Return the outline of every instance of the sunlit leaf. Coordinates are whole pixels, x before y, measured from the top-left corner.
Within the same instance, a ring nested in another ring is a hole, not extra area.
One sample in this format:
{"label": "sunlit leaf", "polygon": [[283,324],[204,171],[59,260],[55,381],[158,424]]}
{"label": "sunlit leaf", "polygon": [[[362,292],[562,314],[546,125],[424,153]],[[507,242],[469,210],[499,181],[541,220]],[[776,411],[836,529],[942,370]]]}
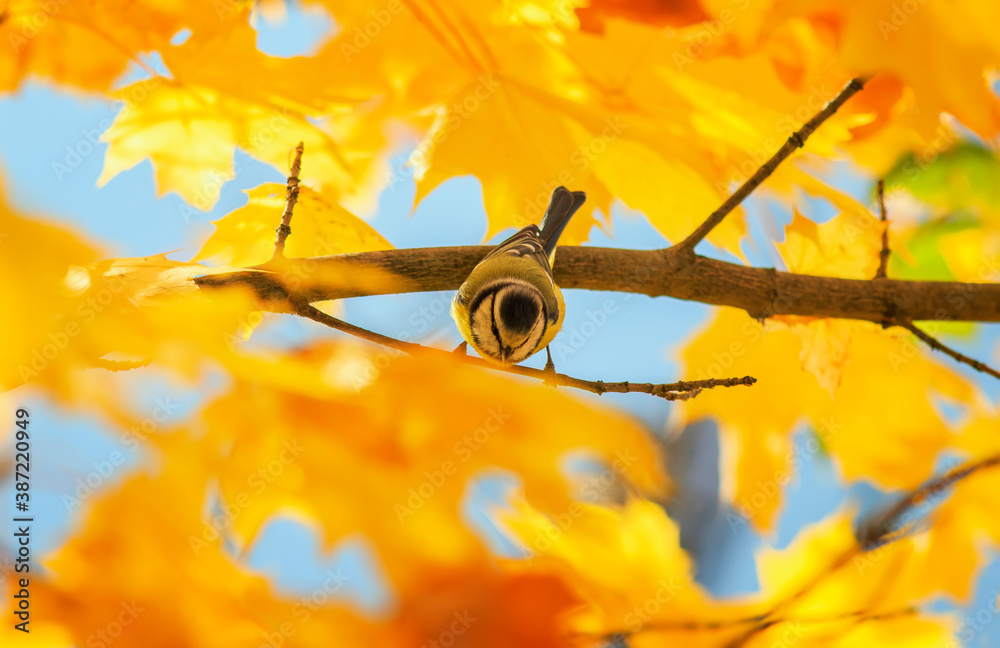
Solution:
{"label": "sunlit leaf", "polygon": [[[298,198],[294,213],[293,234],[286,241],[285,255],[291,257],[313,257],[365,251],[391,249],[391,244],[369,225],[320,193],[305,186],[299,188]],[[232,212],[215,223],[216,231],[206,242],[196,257],[202,260],[224,254],[232,266],[244,267],[264,262],[271,258],[274,250],[276,224],[280,221],[286,202],[286,186],[270,182],[248,191],[248,205]]]}

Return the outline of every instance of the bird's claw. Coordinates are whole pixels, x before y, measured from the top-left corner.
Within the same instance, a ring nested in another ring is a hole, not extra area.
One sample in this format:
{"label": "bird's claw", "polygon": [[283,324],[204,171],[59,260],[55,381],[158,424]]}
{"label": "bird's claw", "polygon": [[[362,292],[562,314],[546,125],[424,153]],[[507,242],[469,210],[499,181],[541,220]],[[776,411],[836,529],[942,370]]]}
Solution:
{"label": "bird's claw", "polygon": [[555,388],[558,386],[554,364],[552,360],[550,351],[548,345],[546,348],[547,360],[543,370],[544,373],[543,384]]}

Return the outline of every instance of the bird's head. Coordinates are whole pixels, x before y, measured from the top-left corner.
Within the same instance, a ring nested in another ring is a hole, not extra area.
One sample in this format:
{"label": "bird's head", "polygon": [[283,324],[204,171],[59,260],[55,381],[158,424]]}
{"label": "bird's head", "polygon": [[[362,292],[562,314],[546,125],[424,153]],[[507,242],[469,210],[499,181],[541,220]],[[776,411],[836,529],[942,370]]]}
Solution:
{"label": "bird's head", "polygon": [[469,324],[475,347],[486,359],[501,365],[517,364],[530,356],[535,352],[547,329],[547,309],[542,295],[538,289],[529,282],[513,279],[505,279],[484,286],[473,300],[469,312]]}

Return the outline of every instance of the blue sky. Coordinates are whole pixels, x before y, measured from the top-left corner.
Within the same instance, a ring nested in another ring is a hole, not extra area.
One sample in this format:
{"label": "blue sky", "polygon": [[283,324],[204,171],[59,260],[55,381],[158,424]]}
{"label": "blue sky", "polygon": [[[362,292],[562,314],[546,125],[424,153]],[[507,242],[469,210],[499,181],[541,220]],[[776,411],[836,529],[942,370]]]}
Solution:
{"label": "blue sky", "polygon": [[[243,191],[265,182],[283,182],[283,174],[238,152],[238,176],[223,187],[220,200],[212,210],[186,221],[177,195],[156,198],[151,167],[147,161],[96,189],[106,146],[97,141],[120,107],[32,82],[13,96],[0,98],[0,165],[8,199],[20,209],[72,226],[103,246],[107,256],[142,256],[176,250],[172,258],[189,259],[212,231],[211,222],[245,203]],[[656,382],[682,378],[675,351],[708,320],[710,308],[693,302],[568,290],[566,331],[581,330],[589,312],[601,310],[610,298],[616,309],[577,352],[556,359],[560,371],[581,377]],[[753,553],[765,543],[784,547],[804,525],[813,523],[850,501],[866,506],[887,501],[885,495],[863,484],[845,490],[827,458],[818,454],[807,461],[800,476],[786,487],[786,503],[776,533],[764,539],[744,527],[733,533],[722,515],[680,515],[699,527],[699,578],[717,595],[736,595],[756,588]],[[141,464],[139,454],[126,452],[117,433],[96,419],[65,411],[44,397],[24,389],[19,403],[32,409],[36,457],[37,551],[53,550],[79,520],[78,510],[68,511],[63,496],[72,492],[114,452],[125,452],[126,468]],[[315,590],[328,569],[340,568],[351,577],[341,595],[360,609],[376,612],[392,602],[381,579],[376,561],[361,538],[350,539],[328,554],[321,553],[317,531],[297,521],[280,519],[271,522],[248,556],[249,565],[269,575],[282,592],[299,596]],[[413,210],[414,186],[407,182],[382,195],[370,223],[397,247],[479,244],[487,229],[479,182],[468,176],[447,181]],[[395,336],[408,333],[442,347],[453,347],[460,339],[444,307],[451,295],[434,293],[346,300],[344,319]],[[273,55],[288,56],[311,50],[333,25],[323,14],[305,15],[293,8],[284,24],[258,24],[259,46]],[[595,245],[641,248],[664,247],[667,242],[638,214],[618,205],[613,214],[613,238],[596,231],[590,242]],[[759,202],[749,202],[751,238],[744,249],[753,264],[773,267],[778,261],[771,243],[776,224],[789,220],[789,214],[765,215]],[[710,476],[718,442],[712,426],[702,426],[683,441],[706,470],[691,477],[690,487],[706,494],[693,508],[708,507],[713,494]],[[670,430],[671,403],[639,395],[606,395],[602,401],[628,410],[658,435]],[[136,412],[153,411],[157,397],[178,402],[181,413],[195,409],[205,394],[156,379],[145,379],[136,395]],[[306,337],[332,333],[289,317],[272,316],[256,336],[261,343],[292,346]],[[1000,586],[1000,560],[986,568],[968,613],[990,608],[990,593]],[[484,481],[473,488],[467,512],[471,523],[486,528],[477,504],[499,496],[503,485]],[[988,358],[997,336],[997,331],[961,343],[968,353]],[[836,179],[865,201],[871,184],[842,170]],[[1000,644],[1000,624],[991,624],[967,645]],[[128,470],[115,470],[98,488],[113,488]],[[817,204],[811,214],[819,220],[832,215],[828,207]],[[544,359],[537,356],[528,363],[540,367]],[[804,429],[797,437],[799,444],[807,437]],[[208,384],[209,394],[222,384]]]}

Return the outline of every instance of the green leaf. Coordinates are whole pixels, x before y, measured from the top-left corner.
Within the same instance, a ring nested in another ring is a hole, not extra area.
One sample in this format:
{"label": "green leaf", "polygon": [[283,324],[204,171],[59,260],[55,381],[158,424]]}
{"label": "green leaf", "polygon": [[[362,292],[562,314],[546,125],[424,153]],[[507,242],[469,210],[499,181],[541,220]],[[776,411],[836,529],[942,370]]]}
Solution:
{"label": "green leaf", "polygon": [[[967,212],[959,212],[938,220],[928,222],[918,227],[910,233],[902,243],[906,249],[906,255],[894,254],[889,258],[888,275],[894,279],[924,281],[954,281],[956,278],[940,253],[941,239],[947,235],[983,226],[978,219]],[[915,263],[908,263],[906,258],[913,258]]]}
{"label": "green leaf", "polygon": [[887,190],[903,188],[920,200],[942,208],[949,212],[964,209],[984,209],[988,211],[1000,210],[1000,161],[995,152],[972,142],[964,142],[942,153],[932,160],[912,154],[903,157],[885,179]]}

